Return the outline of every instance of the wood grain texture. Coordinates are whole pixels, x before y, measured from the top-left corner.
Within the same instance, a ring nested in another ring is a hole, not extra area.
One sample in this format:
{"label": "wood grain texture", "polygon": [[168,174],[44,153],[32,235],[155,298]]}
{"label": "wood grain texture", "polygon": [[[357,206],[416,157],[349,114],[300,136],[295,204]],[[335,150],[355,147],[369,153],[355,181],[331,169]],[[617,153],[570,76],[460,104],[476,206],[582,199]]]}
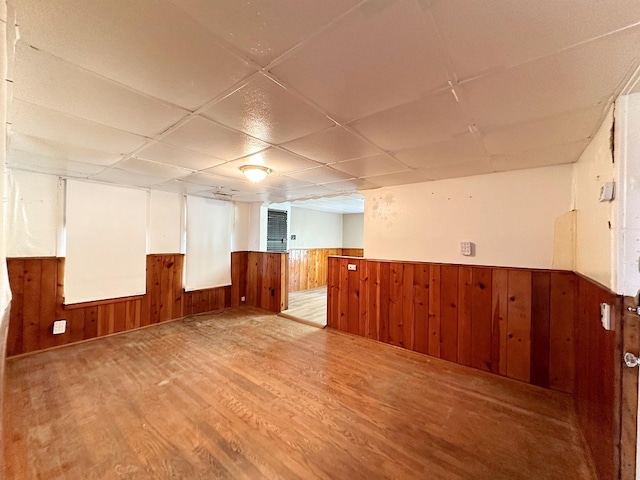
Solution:
{"label": "wood grain texture", "polygon": [[323,479],[422,478],[452,479],[487,478],[496,480],[529,479],[593,479],[568,395],[539,388],[332,330],[311,327],[243,306],[190,322],[176,322],[7,361],[5,411],[21,413],[5,417],[6,480],[28,479],[64,479],[172,478],[179,479],[241,478]]}
{"label": "wood grain texture", "polygon": [[581,276],[577,276],[577,313],[574,318],[575,370],[574,400],[578,419],[591,453],[599,478],[619,478],[620,468],[620,403],[621,387],[620,383],[622,330],[619,319],[614,318],[614,331],[605,331],[600,322],[600,303],[604,302],[612,305],[612,311],[621,315],[622,308],[621,298],[603,287]]}
{"label": "wood grain texture", "polygon": [[[287,306],[288,278],[288,269],[289,257],[287,253],[262,252],[247,252],[246,297],[246,305],[258,307],[277,313],[286,310]],[[238,265],[244,265],[241,261]]]}
{"label": "wood grain texture", "polygon": [[[621,471],[620,478],[624,480],[634,480],[636,476],[637,423],[638,419],[638,374],[636,369],[623,367],[621,374],[621,421],[620,466]],[[640,357],[640,317],[624,308],[622,324],[622,352],[629,352]],[[634,299],[630,297],[624,297],[624,307],[636,307]]]}
{"label": "wood grain texture", "polygon": [[[573,273],[525,269],[480,267],[409,262],[389,262],[365,259],[359,260],[329,257],[327,326],[468,366],[567,392],[572,391],[574,383],[573,332],[575,294]],[[347,263],[356,263],[361,275],[347,270]],[[552,334],[560,335],[559,339],[551,338]]]}
{"label": "wood grain texture", "polygon": [[[287,255],[251,251],[252,261],[261,268],[248,271],[249,252],[233,252],[232,257],[232,286],[188,292],[184,292],[182,283],[184,263],[184,254],[147,255],[146,295],[64,306],[64,290],[64,258],[20,258],[6,259],[13,296],[7,343],[7,355],[11,356],[28,353],[168,321],[185,316],[218,310],[233,305],[240,305],[240,297],[252,295],[248,304],[276,312],[286,308],[287,296]],[[57,319],[67,319],[67,331],[63,334],[54,336],[52,332],[53,322]]]}

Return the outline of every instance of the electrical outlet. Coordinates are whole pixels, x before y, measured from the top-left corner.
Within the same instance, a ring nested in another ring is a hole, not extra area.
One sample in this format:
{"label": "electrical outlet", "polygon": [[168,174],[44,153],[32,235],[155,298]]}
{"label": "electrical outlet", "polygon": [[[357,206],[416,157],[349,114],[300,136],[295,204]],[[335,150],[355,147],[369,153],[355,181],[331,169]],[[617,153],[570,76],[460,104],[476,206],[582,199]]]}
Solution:
{"label": "electrical outlet", "polygon": [[241,296],[241,299],[240,297],[241,302],[245,302],[246,301],[246,297],[245,296]]}
{"label": "electrical outlet", "polygon": [[64,334],[66,330],[66,320],[55,320],[53,326],[53,334],[56,335],[60,334]]}
{"label": "electrical outlet", "polygon": [[351,271],[356,271],[357,269],[357,265],[355,264],[348,264],[348,270]]}

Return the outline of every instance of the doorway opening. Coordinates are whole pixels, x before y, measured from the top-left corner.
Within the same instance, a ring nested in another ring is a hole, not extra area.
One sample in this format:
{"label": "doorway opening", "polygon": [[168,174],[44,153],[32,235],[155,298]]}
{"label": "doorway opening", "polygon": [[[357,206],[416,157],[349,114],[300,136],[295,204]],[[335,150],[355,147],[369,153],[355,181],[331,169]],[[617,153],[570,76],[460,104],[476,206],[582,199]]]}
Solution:
{"label": "doorway opening", "polygon": [[283,312],[284,316],[322,327],[327,325],[327,282],[328,256],[363,256],[363,235],[364,199],[360,193],[289,202],[284,209],[280,203],[269,207],[289,211],[289,230],[287,250],[289,254],[288,283],[288,309]]}

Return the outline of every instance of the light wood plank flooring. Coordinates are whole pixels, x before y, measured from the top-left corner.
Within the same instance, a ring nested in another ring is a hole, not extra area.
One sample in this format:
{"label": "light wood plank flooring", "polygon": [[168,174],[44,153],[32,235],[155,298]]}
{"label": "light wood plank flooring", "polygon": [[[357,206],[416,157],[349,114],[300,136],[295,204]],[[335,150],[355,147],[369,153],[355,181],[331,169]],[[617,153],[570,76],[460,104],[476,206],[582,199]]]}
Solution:
{"label": "light wood plank flooring", "polygon": [[295,292],[289,292],[288,304],[289,308],[283,312],[286,316],[294,317],[318,326],[323,327],[327,325],[327,286]]}
{"label": "light wood plank flooring", "polygon": [[5,407],[5,473],[7,479],[149,479],[278,478],[377,479],[592,479],[568,396],[488,374],[348,334],[307,326],[255,309],[240,307],[187,323],[180,321],[7,361]]}

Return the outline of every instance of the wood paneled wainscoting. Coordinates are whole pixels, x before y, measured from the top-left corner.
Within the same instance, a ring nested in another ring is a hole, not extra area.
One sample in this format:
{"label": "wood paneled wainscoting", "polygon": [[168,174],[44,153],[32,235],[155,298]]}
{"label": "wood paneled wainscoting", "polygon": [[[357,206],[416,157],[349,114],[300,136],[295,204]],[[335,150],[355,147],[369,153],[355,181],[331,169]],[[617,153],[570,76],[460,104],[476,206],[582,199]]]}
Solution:
{"label": "wood paneled wainscoting", "polygon": [[[232,252],[232,285],[216,288],[185,292],[182,285],[184,258],[182,254],[147,255],[146,295],[97,301],[64,306],[64,258],[7,258],[10,284],[13,296],[11,307],[7,345],[7,357],[46,349],[57,346],[130,330],[190,315],[217,310],[225,307],[241,305],[241,297],[247,298],[245,304],[276,312],[282,311],[282,296],[286,296],[286,282],[281,273],[287,261],[287,255],[261,252]],[[67,319],[67,329],[64,334],[53,335],[52,326],[55,319]],[[249,268],[250,257],[254,266],[261,266],[259,270]]]}
{"label": "wood paneled wainscoting", "polygon": [[363,249],[329,248],[322,249],[289,249],[289,292],[294,292],[313,289],[327,285],[328,258],[331,256],[344,256],[363,257]]}
{"label": "wood paneled wainscoting", "polygon": [[[627,396],[636,396],[621,403],[621,340],[623,334],[637,347],[640,328],[634,323],[623,333],[621,319],[621,297],[593,282],[572,272],[528,269],[382,261],[330,257],[329,261],[328,286],[328,326],[337,329],[533,384],[573,394],[577,415],[600,479],[618,478],[622,462],[630,472],[635,452],[635,425],[629,422],[626,448],[620,449],[622,409],[626,405],[628,417],[634,415],[637,405],[637,371],[627,376]],[[613,331],[604,330],[600,322],[600,302],[612,305]],[[348,264],[355,265],[356,270],[348,270]]]}
{"label": "wood paneled wainscoting", "polygon": [[[388,262],[359,259],[329,258],[328,326],[461,364],[542,386],[568,392],[573,389],[573,327],[575,288],[575,275],[571,272],[399,262]],[[357,266],[355,271],[348,270],[348,263]]]}

